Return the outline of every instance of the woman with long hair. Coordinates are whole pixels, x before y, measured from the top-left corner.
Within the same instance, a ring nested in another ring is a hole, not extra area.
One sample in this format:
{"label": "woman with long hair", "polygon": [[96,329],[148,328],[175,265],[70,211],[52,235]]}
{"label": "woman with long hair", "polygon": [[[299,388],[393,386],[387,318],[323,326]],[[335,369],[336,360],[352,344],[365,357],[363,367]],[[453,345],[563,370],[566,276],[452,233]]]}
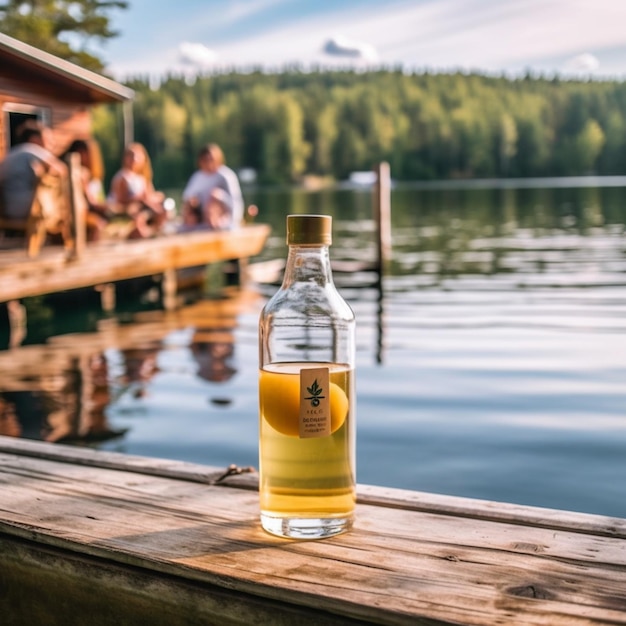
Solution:
{"label": "woman with long hair", "polygon": [[129,217],[135,223],[135,232],[131,233],[131,237],[147,237],[154,236],[159,230],[166,218],[166,212],[163,205],[164,193],[155,190],[153,183],[153,174],[150,158],[145,148],[142,144],[135,142],[128,145],[124,151],[121,168],[114,176],[111,182],[109,197],[109,206],[115,214]]}

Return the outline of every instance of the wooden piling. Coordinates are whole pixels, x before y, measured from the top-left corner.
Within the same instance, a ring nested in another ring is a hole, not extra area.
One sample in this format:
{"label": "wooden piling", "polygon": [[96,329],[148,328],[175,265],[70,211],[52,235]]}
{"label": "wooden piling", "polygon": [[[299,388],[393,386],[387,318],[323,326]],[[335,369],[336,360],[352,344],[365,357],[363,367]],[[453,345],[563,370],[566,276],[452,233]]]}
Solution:
{"label": "wooden piling", "polygon": [[391,236],[391,180],[389,163],[381,162],[376,167],[376,177],[374,207],[377,261],[376,281],[375,285],[377,290],[377,336],[376,359],[377,363],[382,363],[384,354],[384,283],[383,278],[387,271],[391,256],[392,245]]}
{"label": "wooden piling", "polygon": [[27,320],[26,309],[18,300],[12,300],[7,302],[7,310],[9,321],[10,336],[9,337],[9,348],[13,348],[19,346],[25,337]]}
{"label": "wooden piling", "polygon": [[162,301],[164,309],[168,311],[176,309],[178,288],[177,271],[173,268],[169,268],[163,273],[162,288]]}
{"label": "wooden piling", "polygon": [[374,200],[373,204],[376,237],[378,276],[382,278],[391,257],[391,187],[390,167],[387,162],[381,162],[375,167],[376,175],[376,181],[374,189]]}
{"label": "wooden piling", "polygon": [[73,241],[73,247],[71,253],[71,257],[75,259],[82,257],[86,246],[87,237],[86,234],[86,220],[88,209],[87,201],[84,195],[82,178],[80,154],[76,153],[71,153],[68,158],[69,184],[69,199],[71,214],[71,237]]}

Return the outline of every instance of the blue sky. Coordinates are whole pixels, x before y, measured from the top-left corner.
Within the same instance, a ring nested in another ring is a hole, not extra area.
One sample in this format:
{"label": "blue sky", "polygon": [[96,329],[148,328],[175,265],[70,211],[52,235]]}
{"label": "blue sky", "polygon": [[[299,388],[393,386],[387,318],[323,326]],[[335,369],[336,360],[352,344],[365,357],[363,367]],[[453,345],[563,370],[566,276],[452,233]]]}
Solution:
{"label": "blue sky", "polygon": [[459,69],[518,74],[530,69],[538,72],[619,77],[626,77],[626,0],[221,0],[130,0],[130,9],[111,11],[112,27],[122,34],[104,45],[101,51],[111,73],[120,80],[140,74],[158,77],[168,71],[195,71],[232,66],[243,68],[258,64],[270,70],[292,62],[362,67],[379,64],[401,64],[409,69],[443,71]]}

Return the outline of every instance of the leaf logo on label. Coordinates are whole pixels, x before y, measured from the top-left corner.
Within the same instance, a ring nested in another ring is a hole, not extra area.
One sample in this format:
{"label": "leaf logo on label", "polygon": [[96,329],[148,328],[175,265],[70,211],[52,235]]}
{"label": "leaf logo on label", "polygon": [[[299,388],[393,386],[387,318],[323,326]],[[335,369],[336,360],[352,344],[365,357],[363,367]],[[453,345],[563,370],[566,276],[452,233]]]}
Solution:
{"label": "leaf logo on label", "polygon": [[317,378],[314,382],[310,387],[307,387],[307,390],[310,396],[304,399],[310,401],[312,406],[315,407],[319,406],[320,400],[325,398],[325,396],[321,395],[323,392],[323,388],[318,385]]}

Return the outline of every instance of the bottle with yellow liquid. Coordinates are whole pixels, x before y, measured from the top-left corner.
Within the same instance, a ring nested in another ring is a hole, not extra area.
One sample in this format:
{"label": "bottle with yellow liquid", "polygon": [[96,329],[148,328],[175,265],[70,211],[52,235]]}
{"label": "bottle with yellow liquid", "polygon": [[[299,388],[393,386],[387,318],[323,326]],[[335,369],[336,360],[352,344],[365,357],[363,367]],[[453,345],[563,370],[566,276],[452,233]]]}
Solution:
{"label": "bottle with yellow liquid", "polygon": [[353,311],[334,287],[329,256],[332,233],[332,217],[324,215],[288,215],[287,220],[288,257],[282,286],[268,302],[261,313],[259,329],[260,353],[259,395],[260,407],[260,502],[262,527],[270,533],[288,538],[313,539],[328,537],[348,530],[352,524],[356,498],[355,455],[355,393],[354,389],[355,321]]}

